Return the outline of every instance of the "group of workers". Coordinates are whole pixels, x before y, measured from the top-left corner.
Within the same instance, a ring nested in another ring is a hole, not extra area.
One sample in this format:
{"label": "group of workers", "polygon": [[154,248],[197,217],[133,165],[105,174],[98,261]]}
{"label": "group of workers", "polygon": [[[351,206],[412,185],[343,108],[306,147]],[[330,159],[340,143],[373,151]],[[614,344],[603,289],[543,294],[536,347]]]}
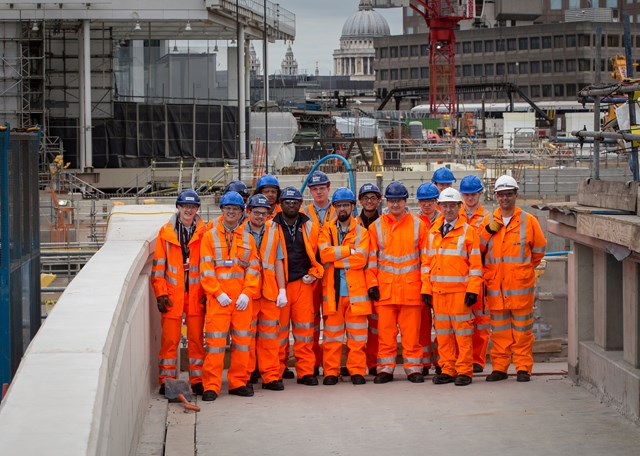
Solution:
{"label": "group of workers", "polygon": [[[226,345],[230,339],[230,361],[227,375],[229,394],[246,397],[254,394],[253,384],[262,379],[262,389],[283,391],[283,378],[297,378],[297,384],[316,386],[321,366],[324,385],[334,385],[348,375],[354,385],[366,384],[366,372],[374,376],[374,384],[393,381],[400,333],[403,370],[411,383],[422,383],[433,367],[433,384],[470,385],[474,374],[484,371],[490,337],[492,371],[485,379],[491,382],[507,379],[511,361],[515,365],[517,382],[529,382],[533,364],[533,319],[535,268],[544,257],[546,241],[537,218],[517,207],[518,183],[507,174],[495,180],[494,191],[499,206],[490,213],[480,203],[484,188],[480,179],[472,174],[461,179],[459,191],[453,188],[455,177],[448,168],[439,168],[431,181],[417,188],[418,214],[408,210],[409,190],[399,181],[390,182],[383,194],[375,184],[365,183],[358,192],[359,216],[355,216],[356,196],[349,188],[337,188],[330,199],[331,182],[326,174],[316,170],[307,180],[313,203],[303,207],[303,195],[294,187],[281,188],[275,176],[265,175],[258,180],[252,197],[244,183],[232,180],[220,201],[222,216],[205,224],[199,215],[200,197],[191,189],[181,193],[176,202],[177,212],[159,231],[152,268],[152,283],[162,317],[162,337],[159,358],[160,393],[164,394],[164,381],[177,375],[177,352],[184,313],[187,330],[190,383],[193,391],[205,401],[214,401],[220,393]],[[293,336],[294,372],[288,368],[290,330]],[[383,195],[387,209],[380,211]],[[341,363],[346,342],[346,363]]]}

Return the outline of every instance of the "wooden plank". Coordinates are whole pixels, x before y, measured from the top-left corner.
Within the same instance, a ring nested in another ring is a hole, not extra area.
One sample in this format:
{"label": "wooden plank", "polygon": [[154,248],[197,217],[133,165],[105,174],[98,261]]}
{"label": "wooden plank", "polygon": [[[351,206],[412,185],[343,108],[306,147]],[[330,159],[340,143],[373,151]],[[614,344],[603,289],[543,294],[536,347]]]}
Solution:
{"label": "wooden plank", "polygon": [[640,252],[640,217],[633,215],[602,215],[578,214],[576,230],[577,234],[580,234],[624,246],[635,252]]}
{"label": "wooden plank", "polygon": [[562,339],[542,339],[534,341],[533,349],[533,353],[558,353],[562,352]]}
{"label": "wooden plank", "polygon": [[639,182],[621,182],[587,179],[579,182],[578,188],[577,201],[579,205],[589,206],[593,206],[606,209],[617,209],[636,213],[637,209]]}

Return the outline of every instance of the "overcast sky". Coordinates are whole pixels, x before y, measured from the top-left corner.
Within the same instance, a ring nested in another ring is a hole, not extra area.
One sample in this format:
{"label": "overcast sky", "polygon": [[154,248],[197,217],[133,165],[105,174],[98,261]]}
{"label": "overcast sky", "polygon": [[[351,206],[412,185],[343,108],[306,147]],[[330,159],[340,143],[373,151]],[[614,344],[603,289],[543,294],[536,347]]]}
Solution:
{"label": "overcast sky", "polygon": [[[292,48],[298,64],[299,72],[306,71],[313,74],[317,60],[321,76],[333,71],[333,51],[339,47],[339,40],[344,23],[348,17],[358,11],[359,0],[272,0],[296,15],[296,38]],[[279,72],[281,63],[286,51],[286,45],[282,41],[269,45],[269,73]],[[389,23],[391,35],[402,34],[402,10],[398,8],[376,10],[385,17]],[[261,42],[255,42],[254,46],[262,62],[262,49]]]}

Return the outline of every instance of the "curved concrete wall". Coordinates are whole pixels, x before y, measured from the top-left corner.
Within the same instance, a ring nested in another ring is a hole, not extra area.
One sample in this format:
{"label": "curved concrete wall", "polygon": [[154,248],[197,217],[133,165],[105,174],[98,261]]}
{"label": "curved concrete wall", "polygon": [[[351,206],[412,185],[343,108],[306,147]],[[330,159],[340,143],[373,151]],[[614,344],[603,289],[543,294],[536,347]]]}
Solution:
{"label": "curved concrete wall", "polygon": [[150,303],[155,301],[149,280],[156,233],[174,211],[173,206],[116,206],[111,214],[106,242],[69,285],[53,311],[28,348],[0,408],[0,455],[129,455],[134,453],[152,387],[157,381],[157,352],[160,334],[159,314]]}

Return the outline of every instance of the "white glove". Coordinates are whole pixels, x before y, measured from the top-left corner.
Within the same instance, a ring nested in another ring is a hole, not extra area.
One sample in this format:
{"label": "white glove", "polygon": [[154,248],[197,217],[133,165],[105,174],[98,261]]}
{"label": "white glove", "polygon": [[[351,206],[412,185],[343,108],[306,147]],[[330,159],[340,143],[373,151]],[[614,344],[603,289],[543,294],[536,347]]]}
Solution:
{"label": "white glove", "polygon": [[231,303],[232,302],[228,295],[227,294],[223,292],[216,298],[220,304],[221,306],[225,307]]}
{"label": "white glove", "polygon": [[236,302],[236,308],[241,311],[245,310],[247,307],[249,302],[249,298],[248,296],[244,294],[240,294]]}
{"label": "white glove", "polygon": [[353,255],[357,252],[356,251],[355,249],[350,249],[350,254]]}
{"label": "white glove", "polygon": [[276,302],[277,307],[281,308],[285,306],[288,302],[286,291],[283,287],[282,289],[279,289],[279,293]]}
{"label": "white glove", "polygon": [[315,277],[308,274],[304,276],[303,276],[302,280],[304,284],[312,284],[314,281],[315,283]]}

